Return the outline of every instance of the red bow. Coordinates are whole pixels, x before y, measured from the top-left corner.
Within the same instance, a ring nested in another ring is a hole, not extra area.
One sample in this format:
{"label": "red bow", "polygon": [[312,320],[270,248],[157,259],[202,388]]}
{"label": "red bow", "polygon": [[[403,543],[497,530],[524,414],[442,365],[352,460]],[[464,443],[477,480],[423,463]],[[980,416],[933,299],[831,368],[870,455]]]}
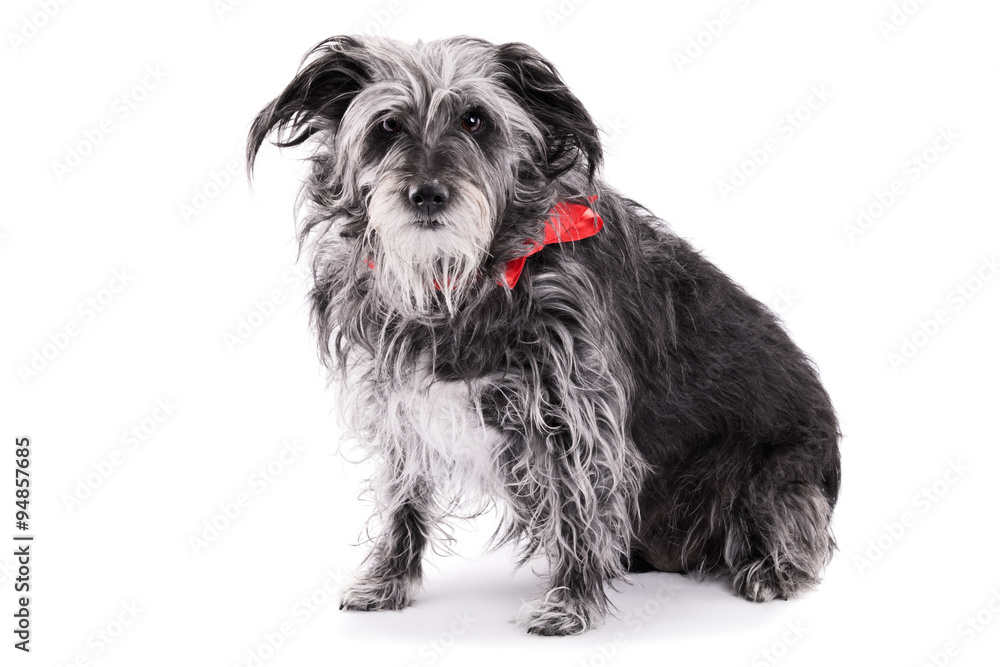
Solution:
{"label": "red bow", "polygon": [[[553,207],[545,224],[544,238],[541,243],[533,239],[524,241],[529,250],[522,256],[507,262],[503,278],[497,281],[499,285],[512,289],[516,284],[528,257],[542,250],[545,245],[574,241],[593,236],[603,228],[603,219],[587,206],[565,202],[560,202]],[[587,198],[592,202],[596,200],[596,195]]]}

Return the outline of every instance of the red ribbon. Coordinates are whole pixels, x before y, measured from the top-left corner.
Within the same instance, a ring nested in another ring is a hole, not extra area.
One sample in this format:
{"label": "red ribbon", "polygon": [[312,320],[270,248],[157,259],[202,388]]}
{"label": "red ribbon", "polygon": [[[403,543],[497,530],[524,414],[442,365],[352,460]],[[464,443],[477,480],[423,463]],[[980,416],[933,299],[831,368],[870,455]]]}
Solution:
{"label": "red ribbon", "polygon": [[[528,257],[542,250],[545,245],[574,241],[593,236],[603,228],[603,220],[590,207],[574,203],[560,202],[552,208],[545,226],[544,238],[541,243],[533,239],[524,241],[529,250],[522,256],[507,262],[503,279],[497,281],[499,285],[513,289],[521,274]],[[592,202],[596,200],[596,195],[587,198]]]}

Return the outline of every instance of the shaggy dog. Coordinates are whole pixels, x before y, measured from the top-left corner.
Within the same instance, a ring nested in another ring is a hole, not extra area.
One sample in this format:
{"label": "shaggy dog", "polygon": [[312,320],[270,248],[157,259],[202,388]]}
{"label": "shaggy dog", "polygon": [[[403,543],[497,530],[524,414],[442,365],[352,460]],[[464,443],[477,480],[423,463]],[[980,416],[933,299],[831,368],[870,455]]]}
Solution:
{"label": "shaggy dog", "polygon": [[422,554],[450,517],[496,506],[503,517],[494,541],[520,543],[524,562],[539,554],[549,562],[546,590],[520,610],[517,621],[532,634],[576,634],[598,624],[610,608],[606,588],[632,571],[657,570],[724,577],[748,601],[783,599],[816,582],[835,545],[829,526],[840,480],[837,420],[816,371],[771,313],[641,206],[606,185],[600,174],[602,151],[596,124],[550,63],[529,46],[461,37],[411,45],[381,38],[334,37],[312,48],[290,85],[256,116],[248,139],[248,170],[268,136],[280,146],[312,145],[311,168],[301,194],[301,241],[313,257],[312,313],[322,358],[340,389],[347,429],[378,464],[369,489],[375,505],[373,547],[357,580],[343,594],[342,609],[400,609],[408,604],[420,583]]}

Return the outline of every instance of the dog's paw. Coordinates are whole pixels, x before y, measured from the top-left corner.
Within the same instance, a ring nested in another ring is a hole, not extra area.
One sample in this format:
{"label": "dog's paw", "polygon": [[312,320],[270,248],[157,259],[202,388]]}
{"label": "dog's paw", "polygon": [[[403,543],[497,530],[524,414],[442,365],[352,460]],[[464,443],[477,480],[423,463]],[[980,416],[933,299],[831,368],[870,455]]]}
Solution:
{"label": "dog's paw", "polygon": [[579,634],[600,624],[602,615],[593,604],[571,597],[566,588],[557,588],[549,591],[539,599],[525,603],[520,609],[516,618],[517,624],[531,634],[550,636],[557,636]]}
{"label": "dog's paw", "polygon": [[747,563],[736,573],[733,582],[735,592],[750,602],[767,602],[775,599],[786,600],[794,596],[800,589],[808,587],[815,582],[815,577],[784,562],[777,562],[770,556],[763,559]]}
{"label": "dog's paw", "polygon": [[343,593],[339,609],[358,611],[399,610],[408,606],[411,600],[410,594],[411,586],[408,582],[401,578],[387,579],[362,579],[348,586]]}

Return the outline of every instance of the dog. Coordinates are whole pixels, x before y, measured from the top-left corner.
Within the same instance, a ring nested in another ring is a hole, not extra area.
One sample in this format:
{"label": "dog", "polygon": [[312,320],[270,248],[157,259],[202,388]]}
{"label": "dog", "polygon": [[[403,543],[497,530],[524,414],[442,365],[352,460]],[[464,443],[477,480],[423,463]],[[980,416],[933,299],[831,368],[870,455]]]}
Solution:
{"label": "dog", "polygon": [[814,366],[771,313],[647,210],[608,186],[601,176],[602,150],[598,127],[551,63],[528,45],[461,37],[411,44],[375,37],[337,36],[310,49],[291,82],[253,120],[247,143],[248,175],[264,142],[312,149],[299,201],[300,243],[312,258],[311,312],[321,357],[338,389],[347,432],[377,464],[368,487],[375,508],[369,528],[372,547],[355,582],[343,592],[341,609],[371,611],[407,607],[421,583],[423,552],[447,536],[448,519],[496,507],[502,520],[492,543],[519,545],[521,564],[542,556],[548,563],[545,591],[520,609],[515,620],[531,634],[573,635],[598,625],[613,609],[606,592],[632,573],[655,570],[724,578],[739,596],[754,602],[783,599],[817,583],[836,546],[830,524],[840,485],[839,430],[835,413]]}

